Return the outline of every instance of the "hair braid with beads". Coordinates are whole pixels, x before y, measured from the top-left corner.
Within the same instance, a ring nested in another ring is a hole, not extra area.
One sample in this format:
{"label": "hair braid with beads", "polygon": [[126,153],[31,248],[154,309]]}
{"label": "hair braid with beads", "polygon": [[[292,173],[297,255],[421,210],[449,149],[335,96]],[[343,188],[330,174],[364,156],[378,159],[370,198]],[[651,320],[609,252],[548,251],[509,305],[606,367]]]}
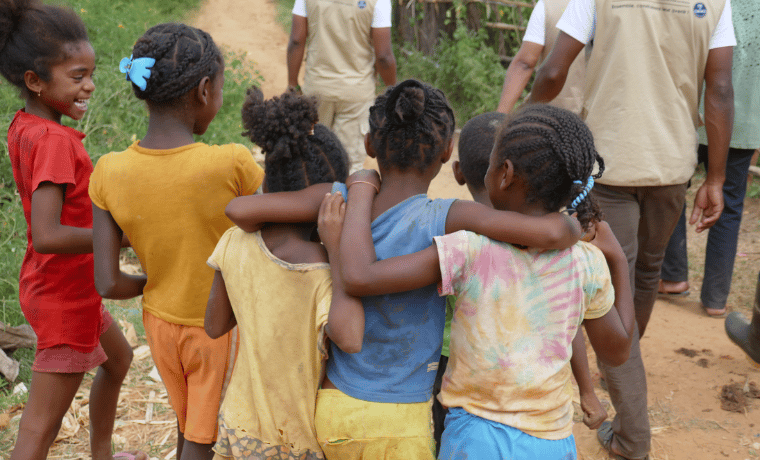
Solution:
{"label": "hair braid with beads", "polygon": [[337,181],[344,182],[348,176],[348,155],[338,139],[327,127],[316,123],[318,119],[315,98],[303,96],[291,91],[269,100],[264,100],[263,94],[257,86],[248,89],[241,113],[245,130],[242,134],[261,147],[265,155],[265,183],[269,192],[292,191],[300,190],[314,184]]}
{"label": "hair braid with beads", "polygon": [[379,165],[383,168],[403,171],[413,168],[423,171],[444,152],[454,131],[455,123],[454,114],[442,91],[416,80],[407,80],[397,85],[388,88],[385,93],[377,97],[375,103],[370,109],[370,141],[376,153]]}
{"label": "hair braid with beads", "polygon": [[156,103],[162,103],[174,101],[198,85],[202,78],[208,76],[213,78],[224,65],[223,56],[209,34],[199,29],[179,23],[163,23],[150,28],[135,44],[132,53],[134,58],[148,57],[156,60],[144,91],[133,84],[133,89],[137,98]]}
{"label": "hair braid with beads", "polygon": [[89,40],[85,24],[70,8],[42,4],[39,0],[0,0],[0,73],[13,85],[20,89],[23,95],[29,94],[24,79],[25,72],[31,70],[44,81],[50,81],[50,67],[66,58],[63,45]]}
{"label": "hair braid with beads", "polygon": [[[528,105],[506,120],[502,125],[495,141],[494,150],[500,162],[510,159],[515,166],[515,173],[523,176],[529,185],[530,190],[528,200],[542,202],[547,210],[556,211],[567,205],[583,191],[590,177],[600,178],[604,170],[604,162],[595,149],[592,133],[582,120],[570,111],[545,104]],[[601,211],[591,196],[586,196],[576,207],[578,218],[584,228],[588,228],[590,222],[601,219]],[[598,164],[598,172],[593,174],[594,164]]]}

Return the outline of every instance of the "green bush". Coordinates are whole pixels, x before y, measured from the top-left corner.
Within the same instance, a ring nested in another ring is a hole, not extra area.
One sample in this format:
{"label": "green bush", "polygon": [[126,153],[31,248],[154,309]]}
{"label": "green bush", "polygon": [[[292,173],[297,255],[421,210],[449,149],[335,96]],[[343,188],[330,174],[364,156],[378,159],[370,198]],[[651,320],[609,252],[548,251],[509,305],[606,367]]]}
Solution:
{"label": "green bush", "polygon": [[499,56],[487,42],[487,34],[484,30],[471,32],[460,20],[451,38],[444,37],[439,41],[435,53],[430,56],[404,47],[397,51],[399,80],[410,78],[416,78],[426,82],[442,90],[454,109],[455,115],[460,126],[473,117],[482,113],[495,110],[498,104],[504,76],[504,69],[500,62]]}

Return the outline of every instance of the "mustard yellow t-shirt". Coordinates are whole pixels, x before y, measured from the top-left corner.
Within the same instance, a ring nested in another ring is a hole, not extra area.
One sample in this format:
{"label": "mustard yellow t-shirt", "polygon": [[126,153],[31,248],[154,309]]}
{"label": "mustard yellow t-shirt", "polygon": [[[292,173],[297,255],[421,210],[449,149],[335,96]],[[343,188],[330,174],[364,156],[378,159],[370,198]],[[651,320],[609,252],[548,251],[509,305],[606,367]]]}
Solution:
{"label": "mustard yellow t-shirt", "polygon": [[332,297],[332,285],[328,263],[293,264],[280,260],[269,251],[258,232],[249,234],[234,226],[222,236],[208,263],[212,268],[221,271],[240,334],[240,347],[230,383],[220,410],[220,435],[214,450],[222,456],[240,458],[314,459],[323,458],[315,430],[316,397],[323,370],[323,359],[327,359],[324,330]]}
{"label": "mustard yellow t-shirt", "polygon": [[211,145],[196,143],[173,149],[159,150],[143,148],[136,142],[125,151],[108,153],[99,159],[90,178],[89,193],[93,203],[110,214],[129,239],[149,279],[144,289],[143,309],[165,321],[186,326],[203,326],[206,305],[214,273],[205,263],[221,236],[233,224],[224,214],[225,207],[234,197],[254,194],[263,180],[264,172],[254,161],[250,152],[245,146],[237,144]]}

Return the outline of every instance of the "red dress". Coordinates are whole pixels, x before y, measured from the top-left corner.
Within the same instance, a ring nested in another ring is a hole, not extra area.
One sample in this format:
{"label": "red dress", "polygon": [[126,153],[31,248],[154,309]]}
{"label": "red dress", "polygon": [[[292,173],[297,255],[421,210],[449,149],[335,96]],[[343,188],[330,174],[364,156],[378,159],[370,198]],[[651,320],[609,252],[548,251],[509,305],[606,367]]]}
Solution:
{"label": "red dress", "polygon": [[27,248],[20,272],[19,293],[21,310],[38,336],[38,349],[67,345],[80,352],[90,352],[98,345],[102,322],[101,299],[94,287],[93,254],[40,254],[33,249],[31,229],[31,198],[40,183],[47,181],[66,186],[61,215],[61,225],[92,229],[92,205],[88,193],[89,178],[94,166],[82,143],[85,135],[79,131],[19,110],[16,114],[8,130],[8,148],[15,181],[21,198],[27,226]]}

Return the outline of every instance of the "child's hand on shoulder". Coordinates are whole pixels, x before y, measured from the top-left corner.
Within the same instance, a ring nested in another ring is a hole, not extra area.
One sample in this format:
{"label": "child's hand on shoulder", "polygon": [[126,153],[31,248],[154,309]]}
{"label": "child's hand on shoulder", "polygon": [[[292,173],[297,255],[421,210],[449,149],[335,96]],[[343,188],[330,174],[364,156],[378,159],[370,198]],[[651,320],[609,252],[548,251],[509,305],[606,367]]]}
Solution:
{"label": "child's hand on shoulder", "polygon": [[587,242],[591,242],[594,240],[596,233],[596,228],[597,222],[590,222],[587,229],[581,238],[581,241]]}
{"label": "child's hand on shoulder", "polygon": [[372,169],[364,169],[355,172],[349,176],[346,182],[346,187],[349,188],[355,184],[363,184],[368,185],[373,187],[378,194],[381,183],[381,180],[379,174],[376,170]]}
{"label": "child's hand on shoulder", "polygon": [[625,255],[618,241],[606,221],[600,221],[594,224],[595,233],[593,239],[589,242],[600,249],[607,259],[614,257],[621,257],[625,260]]}
{"label": "child's hand on shoulder", "polygon": [[345,215],[346,204],[341,193],[335,193],[331,194],[326,194],[320,207],[318,221],[318,232],[321,240],[330,255],[338,253],[341,233]]}

